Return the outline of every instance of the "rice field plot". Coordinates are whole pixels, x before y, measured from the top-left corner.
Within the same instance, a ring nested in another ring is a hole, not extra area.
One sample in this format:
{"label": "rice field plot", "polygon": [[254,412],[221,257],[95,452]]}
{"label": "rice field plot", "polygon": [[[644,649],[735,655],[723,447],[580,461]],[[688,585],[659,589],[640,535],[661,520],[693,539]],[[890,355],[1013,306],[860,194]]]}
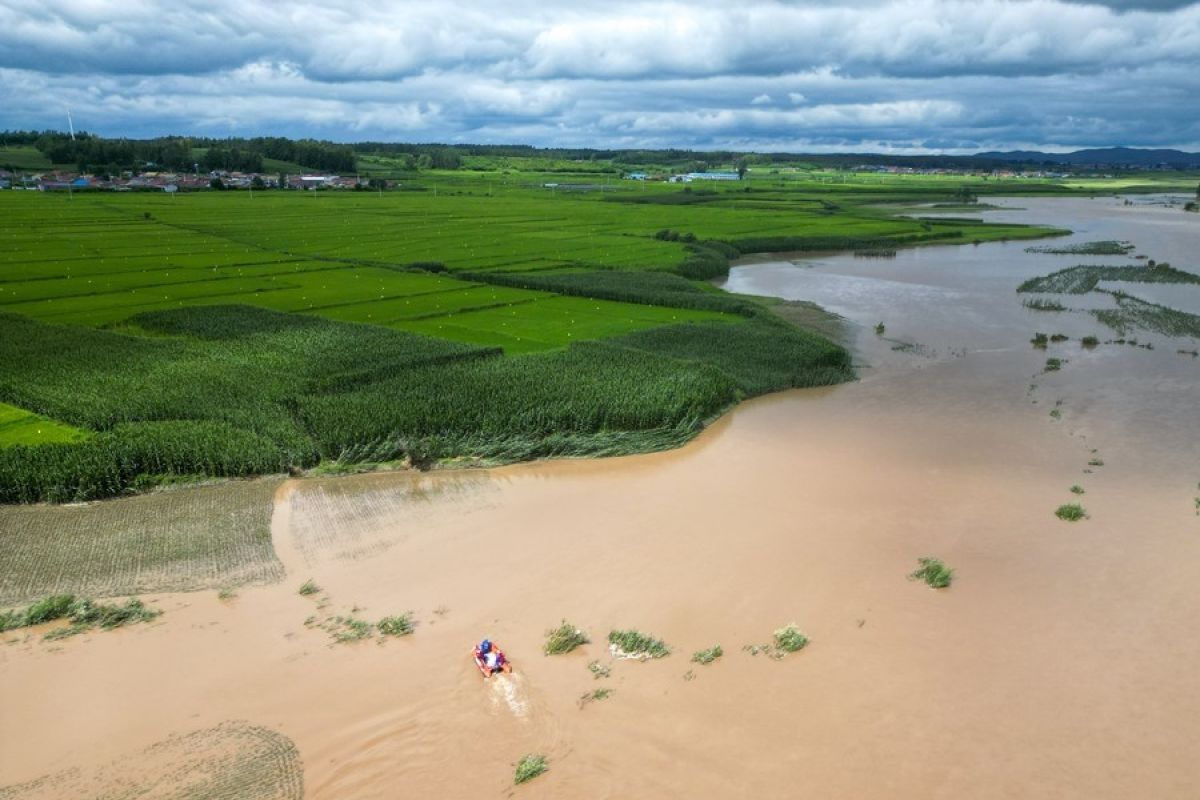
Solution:
{"label": "rice field plot", "polygon": [[[511,353],[553,349],[588,339],[599,339],[645,329],[689,321],[711,321],[739,322],[740,317],[719,312],[690,310],[577,297],[546,296],[531,303],[509,305],[414,321],[396,321],[392,327],[411,332],[477,344],[497,343]],[[499,344],[498,335],[508,338],[507,344]]]}
{"label": "rice field plot", "polygon": [[280,482],[276,479],[256,479],[195,488],[188,491],[165,491],[99,503],[71,506],[0,506],[0,606],[16,606],[48,595],[65,593],[101,597],[164,591],[181,591],[280,581],[285,573],[271,546],[270,527],[273,495]]}
{"label": "rice field plot", "polygon": [[738,394],[733,381],[710,365],[685,362],[585,341],[564,349],[509,358],[470,361],[413,371],[395,380],[381,381],[351,392],[300,397],[300,416],[324,458],[349,462],[472,456],[517,460],[547,455],[586,454],[625,444],[627,453],[639,447],[622,433],[643,434],[680,443],[698,430],[701,422],[731,404]]}
{"label": "rice field plot", "polygon": [[0,787],[0,800],[58,800],[69,797],[140,798],[203,798],[207,800],[301,800],[304,796],[303,766],[298,749],[289,738],[271,729],[240,721],[229,721],[216,726],[170,737],[136,753],[132,753],[102,766],[83,769],[71,768],[24,783]]}
{"label": "rice field plot", "polygon": [[405,321],[456,316],[466,312],[501,307],[512,307],[555,295],[547,293],[487,285],[458,288],[460,282],[446,281],[455,288],[388,299],[353,303],[323,308],[318,313],[325,318],[390,326]]}
{"label": "rice field plot", "polygon": [[1122,282],[1184,284],[1200,284],[1200,275],[1195,274],[1165,266],[1095,266],[1081,265],[1058,271],[1049,275],[1032,278],[1022,283],[1016,290],[1020,293],[1053,293],[1084,294],[1094,290],[1101,281]]}
{"label": "rice field plot", "polygon": [[16,445],[33,445],[57,442],[72,442],[81,440],[87,437],[87,431],[61,423],[8,404],[0,403],[0,448]]}
{"label": "rice field plot", "polygon": [[1113,309],[1092,310],[1091,314],[1122,336],[1135,329],[1141,329],[1154,332],[1171,337],[1188,337],[1200,340],[1200,316],[1141,300],[1137,298],[1119,293],[1112,293],[1117,306]]}
{"label": "rice field plot", "polygon": [[658,327],[607,340],[606,345],[631,348],[674,358],[714,365],[732,378],[744,393],[751,396],[787,388],[827,385],[849,380],[853,377],[849,353],[821,336],[771,321],[755,319],[736,326],[729,326],[710,322]]}

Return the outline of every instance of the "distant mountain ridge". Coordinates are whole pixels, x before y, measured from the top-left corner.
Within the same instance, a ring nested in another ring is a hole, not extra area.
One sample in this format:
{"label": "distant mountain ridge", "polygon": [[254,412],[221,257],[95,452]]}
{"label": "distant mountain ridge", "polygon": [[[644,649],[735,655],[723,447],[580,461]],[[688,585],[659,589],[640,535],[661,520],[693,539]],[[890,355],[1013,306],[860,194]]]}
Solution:
{"label": "distant mountain ridge", "polygon": [[1172,149],[1144,149],[1120,147],[1084,149],[1068,153],[1050,153],[1035,151],[979,152],[974,157],[1005,161],[1028,163],[1048,163],[1069,165],[1126,166],[1148,167],[1163,164],[1174,166],[1200,167],[1200,153],[1193,153]]}

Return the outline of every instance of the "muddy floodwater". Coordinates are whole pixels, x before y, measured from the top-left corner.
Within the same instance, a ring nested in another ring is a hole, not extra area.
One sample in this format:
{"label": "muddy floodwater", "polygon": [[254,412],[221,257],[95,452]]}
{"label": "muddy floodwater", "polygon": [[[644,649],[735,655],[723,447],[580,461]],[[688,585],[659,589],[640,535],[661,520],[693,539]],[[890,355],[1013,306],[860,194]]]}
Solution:
{"label": "muddy floodwater", "polygon": [[[1084,309],[1112,305],[1107,295],[1061,296],[1071,313],[1025,309],[1014,288],[1025,279],[1077,264],[1139,264],[1128,257],[1030,254],[1022,242],[902,250],[895,258],[799,257],[738,266],[726,282],[731,291],[814,301],[845,318],[862,379],[843,386],[777,394],[742,404],[679,451],[618,459],[527,464],[492,470],[287,481],[276,494],[272,532],[287,579],[221,600],[214,591],[152,596],[164,615],[152,624],[46,643],[33,636],[0,646],[0,786],[19,785],[14,797],[55,797],[53,775],[136,781],[156,743],[232,724],[294,742],[307,798],[481,797],[1192,798],[1200,796],[1200,505],[1200,361],[1195,340],[1137,331],[1137,343],[1080,347],[1080,336],[1116,337]],[[1188,271],[1200,269],[1200,217],[1167,206],[1102,199],[1012,199],[983,219],[1054,224],[1077,232],[1042,244],[1128,239],[1139,253]],[[418,624],[412,636],[334,644],[329,632],[337,615],[372,620],[410,610]],[[611,660],[604,641],[612,628],[638,628],[673,647],[670,657],[647,662]],[[472,644],[486,634],[516,663],[513,677],[484,682],[468,656]],[[808,648],[778,660],[744,651],[793,621],[812,639]],[[566,656],[543,657],[544,631],[565,619],[587,631],[593,642]],[[905,578],[921,556],[937,556],[957,571],[953,587],[938,592]],[[1200,314],[1195,288],[1122,284],[1133,295]],[[547,755],[549,772],[514,789],[513,765],[525,752]],[[1074,501],[1087,508],[1085,521],[1061,522],[1053,510]],[[692,652],[720,643],[725,656],[706,666],[689,662]],[[1036,331],[1069,336],[1041,351],[1029,343]],[[322,590],[304,597],[296,589],[308,578]],[[606,699],[583,700],[598,687],[613,690]],[[1047,357],[1061,358],[1061,370],[1043,372]],[[593,677],[593,660],[612,674]]]}

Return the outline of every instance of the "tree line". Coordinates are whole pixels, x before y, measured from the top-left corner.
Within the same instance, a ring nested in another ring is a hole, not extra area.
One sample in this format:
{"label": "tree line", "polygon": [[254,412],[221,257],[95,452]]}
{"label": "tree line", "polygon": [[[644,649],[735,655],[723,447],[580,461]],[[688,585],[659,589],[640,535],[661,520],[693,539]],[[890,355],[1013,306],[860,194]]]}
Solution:
{"label": "tree line", "polygon": [[147,139],[107,138],[84,132],[72,135],[58,131],[6,131],[0,134],[0,142],[9,145],[32,145],[54,164],[73,164],[82,172],[117,174],[126,171],[137,172],[155,168],[179,171],[198,171],[231,170],[260,173],[264,168],[264,158],[294,163],[315,170],[348,173],[356,171],[357,161],[354,149],[348,145],[310,139],[294,140],[281,137],[223,138],[169,136]]}

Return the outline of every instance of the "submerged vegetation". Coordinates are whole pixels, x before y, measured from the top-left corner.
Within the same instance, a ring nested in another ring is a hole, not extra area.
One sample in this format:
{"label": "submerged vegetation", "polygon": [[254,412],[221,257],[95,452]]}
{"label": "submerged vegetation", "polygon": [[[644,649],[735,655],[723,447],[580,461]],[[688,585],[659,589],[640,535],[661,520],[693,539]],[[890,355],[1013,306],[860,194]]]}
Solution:
{"label": "submerged vegetation", "polygon": [[1084,294],[1096,289],[1100,281],[1181,284],[1200,284],[1200,275],[1175,269],[1166,264],[1151,266],[1076,266],[1047,275],[1026,280],[1017,289],[1018,293],[1055,293]]}
{"label": "submerged vegetation", "polygon": [[922,580],[929,588],[939,589],[950,587],[954,577],[954,570],[948,567],[939,559],[927,557],[918,558],[919,567],[908,576],[910,580]]}
{"label": "submerged vegetation", "polygon": [[794,622],[775,631],[773,635],[774,645],[778,651],[785,654],[797,652],[807,646],[810,640],[798,627]]}
{"label": "submerged vegetation", "polygon": [[149,608],[138,598],[131,598],[123,604],[106,604],[68,594],[50,596],[21,609],[0,612],[0,632],[62,620],[70,622],[67,627],[57,628],[46,634],[46,639],[58,639],[84,632],[97,627],[108,630],[130,624],[150,621],[161,615],[161,611]]}
{"label": "submerged vegetation", "polygon": [[546,655],[555,655],[568,653],[590,641],[584,632],[569,623],[564,619],[559,627],[546,631],[546,641],[543,648]]}
{"label": "submerged vegetation", "polygon": [[614,655],[620,658],[629,658],[643,660],[650,658],[656,659],[666,657],[671,653],[671,648],[660,639],[642,633],[633,629],[628,630],[614,630],[609,633],[608,638],[610,649]]}
{"label": "submerged vegetation", "polygon": [[1200,316],[1141,300],[1122,293],[1113,293],[1113,297],[1117,305],[1115,309],[1096,310],[1091,312],[1098,320],[1122,335],[1134,329],[1143,329],[1173,337],[1182,336],[1196,338],[1200,338]]}
{"label": "submerged vegetation", "polygon": [[1066,311],[1068,308],[1058,301],[1040,298],[1033,299],[1024,301],[1023,305],[1031,310],[1059,312],[1060,311]]}
{"label": "submerged vegetation", "polygon": [[407,636],[414,632],[415,626],[411,612],[403,614],[385,617],[376,624],[376,628],[381,635],[388,636]]}
{"label": "submerged vegetation", "polygon": [[545,756],[540,754],[528,754],[521,757],[516,765],[514,777],[514,784],[519,785],[539,776],[548,770],[548,762]]}
{"label": "submerged vegetation", "polygon": [[1134,250],[1134,246],[1129,242],[1105,240],[1071,245],[1057,245],[1033,246],[1026,248],[1026,252],[1035,253],[1071,255],[1126,255]]}
{"label": "submerged vegetation", "polygon": [[723,650],[720,643],[711,647],[697,651],[693,655],[691,659],[692,662],[704,665],[710,664],[719,658],[723,656]]}
{"label": "submerged vegetation", "polygon": [[1072,522],[1082,520],[1087,516],[1083,507],[1077,503],[1060,505],[1056,510],[1055,514],[1059,519]]}

